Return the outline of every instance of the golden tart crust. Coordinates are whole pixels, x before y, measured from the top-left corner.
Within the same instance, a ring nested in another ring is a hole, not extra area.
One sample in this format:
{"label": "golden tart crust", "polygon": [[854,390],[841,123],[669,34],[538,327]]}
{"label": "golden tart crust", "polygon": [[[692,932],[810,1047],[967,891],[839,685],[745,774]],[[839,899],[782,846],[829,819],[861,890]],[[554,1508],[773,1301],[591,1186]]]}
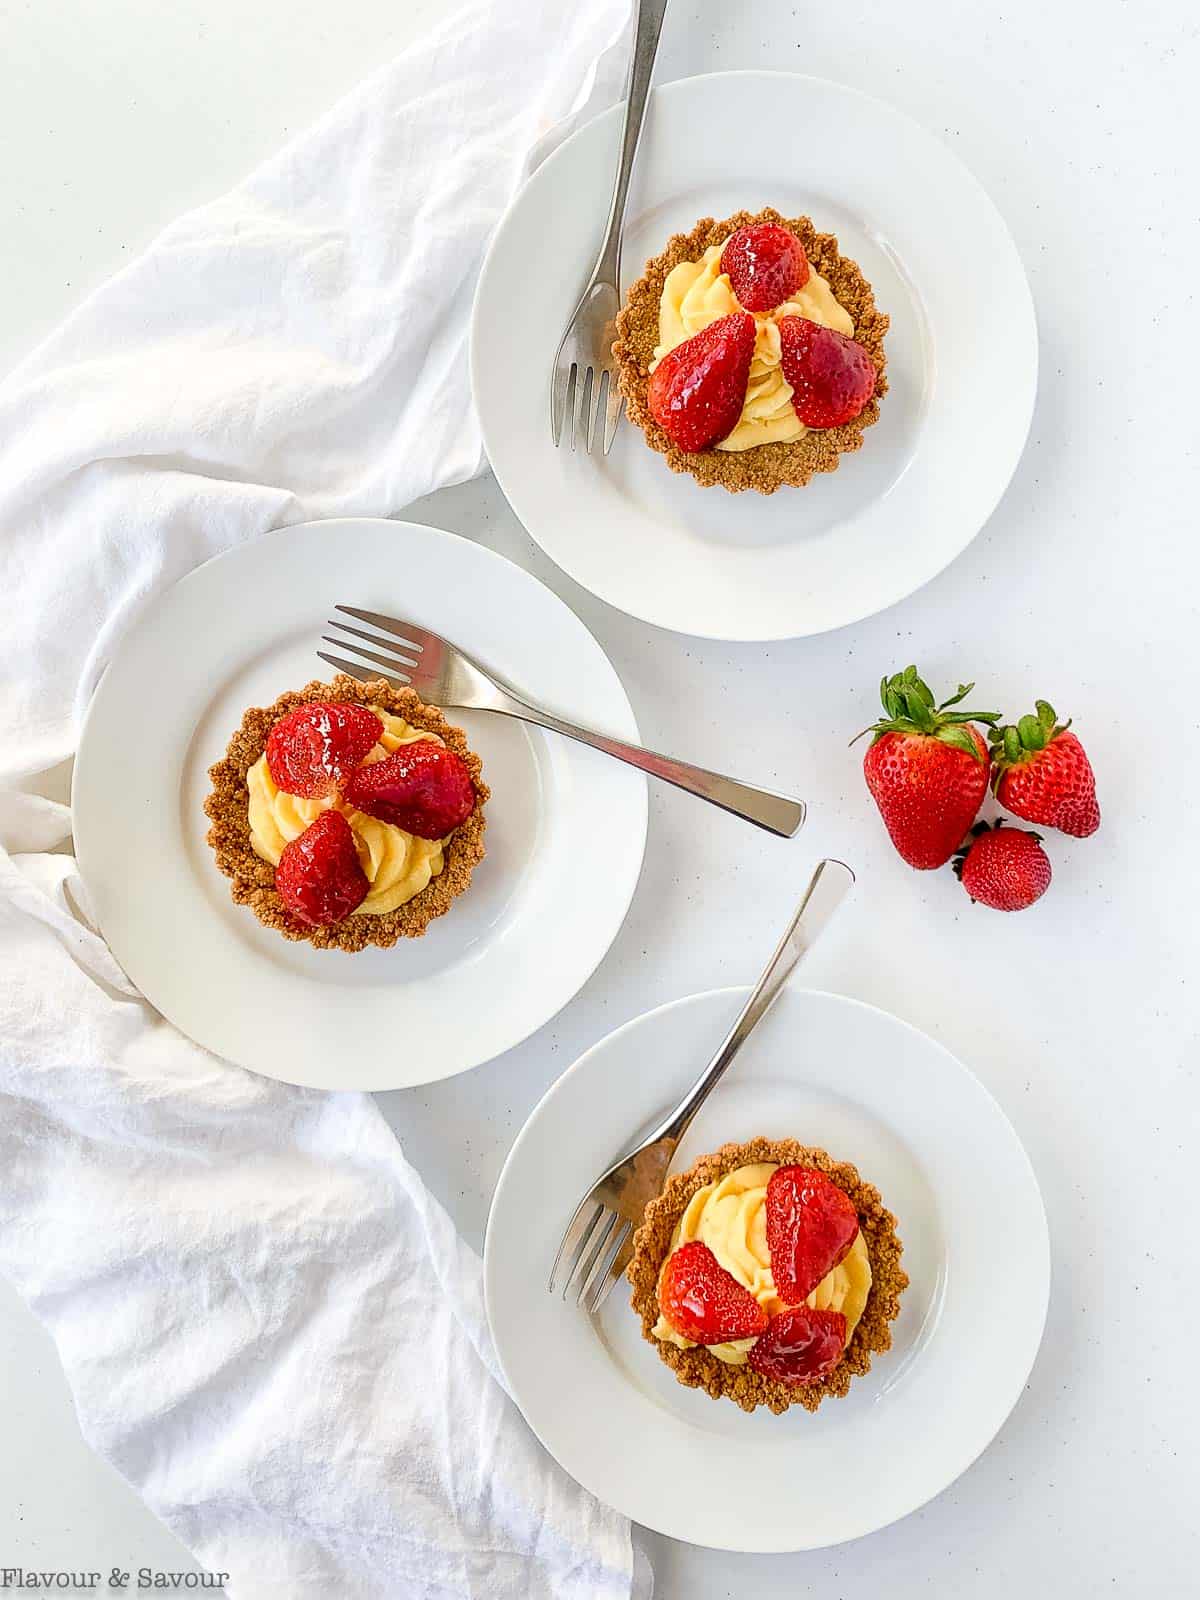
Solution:
{"label": "golden tart crust", "polygon": [[[899,1313],[900,1297],[909,1280],[900,1263],[902,1249],[894,1216],[883,1206],[878,1189],[861,1178],[853,1164],[835,1161],[824,1149],[805,1146],[792,1139],[774,1140],[760,1137],[745,1143],[729,1143],[697,1160],[691,1168],[669,1178],[661,1194],[648,1205],[634,1239],[634,1253],[626,1272],[632,1285],[632,1306],[641,1319],[643,1334],[683,1385],[702,1389],[713,1398],[727,1397],[749,1412],[761,1405],[778,1414],[797,1404],[814,1412],[827,1396],[845,1397],[853,1378],[870,1370],[873,1354],[891,1348],[890,1324]],[[824,1172],[854,1203],[870,1260],[873,1281],[865,1309],[839,1365],[825,1379],[807,1384],[788,1384],[761,1375],[749,1367],[724,1363],[701,1345],[684,1350],[653,1335],[659,1312],[657,1284],[675,1228],[695,1192],[742,1166],[763,1162],[810,1165]]]}
{"label": "golden tart crust", "polygon": [[[484,858],[485,805],[490,797],[479,758],[469,750],[464,732],[447,721],[439,709],[425,705],[412,689],[396,689],[382,680],[365,682],[340,674],[329,683],[312,681],[301,691],[284,693],[269,707],[248,709],[229,743],[225,757],[208,770],[213,787],[203,807],[212,824],[206,836],[221,871],[232,880],[232,899],[252,910],[260,922],[292,940],[306,940],[318,948],[358,952],[370,945],[391,947],[401,938],[420,937],[468,886],[475,866]],[[306,702],[339,701],[379,707],[435,734],[468,764],[477,796],[476,808],[452,836],[445,850],[443,871],[408,902],[381,916],[353,915],[326,927],[310,927],[290,917],[274,887],[275,868],[256,854],[250,841],[247,773],[264,752],[271,728],[283,715]]]}
{"label": "golden tart crust", "polygon": [[[786,218],[770,207],[756,213],[741,211],[724,220],[701,219],[690,233],[673,235],[662,253],[648,261],[641,277],[631,285],[617,320],[613,354],[620,367],[619,384],[630,420],[642,430],[650,447],[664,455],[671,470],[690,474],[704,487],[719,485],[732,492],[752,490],[769,495],[784,486],[804,487],[816,474],[836,471],[841,454],[860,449],[864,431],[879,418],[879,399],[887,390],[884,338],[890,319],[876,308],[871,287],[856,262],[840,254],[835,236],[817,232],[808,217]],[[697,261],[710,246],[721,243],[743,226],[764,222],[781,223],[801,240],[813,268],[829,282],[835,296],[854,321],[854,338],[867,352],[877,371],[876,393],[858,417],[833,429],[811,430],[798,440],[764,444],[738,453],[711,449],[694,453],[681,452],[652,418],[647,403],[650,364],[659,341],[659,308],[666,276],[681,261]]]}

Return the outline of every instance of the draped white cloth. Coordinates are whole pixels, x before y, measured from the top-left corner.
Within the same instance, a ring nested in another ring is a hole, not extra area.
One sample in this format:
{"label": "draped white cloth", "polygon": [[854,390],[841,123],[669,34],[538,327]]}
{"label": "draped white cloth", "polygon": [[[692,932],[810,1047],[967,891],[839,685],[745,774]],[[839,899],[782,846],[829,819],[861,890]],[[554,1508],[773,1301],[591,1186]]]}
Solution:
{"label": "draped white cloth", "polygon": [[545,0],[478,1],[387,67],[232,193],[182,219],[86,303],[0,389],[0,1079],[0,1265],[53,1334],[87,1437],[233,1595],[608,1600],[649,1591],[625,1521],[580,1490],[545,1456],[498,1383],[481,1303],[480,1265],[404,1157],[369,1097],[299,1091],[243,1073],[184,1040],[133,991],[93,928],[71,855],[67,807],[41,796],[74,748],[81,709],[124,627],[154,595],[206,558],[275,527],[322,516],[393,513],[430,490],[474,475],[482,459],[465,364],[469,306],[488,235],[531,164],[579,118],[611,100],[623,74],[628,0],[561,6]]}

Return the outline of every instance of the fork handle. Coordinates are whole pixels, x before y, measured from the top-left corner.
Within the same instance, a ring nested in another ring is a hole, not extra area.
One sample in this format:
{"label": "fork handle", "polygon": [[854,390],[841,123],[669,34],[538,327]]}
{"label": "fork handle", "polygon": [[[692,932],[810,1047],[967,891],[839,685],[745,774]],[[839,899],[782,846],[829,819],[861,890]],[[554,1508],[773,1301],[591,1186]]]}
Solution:
{"label": "fork handle", "polygon": [[639,0],[622,129],[620,157],[604,241],[597,259],[593,280],[603,278],[619,288],[621,245],[625,209],[629,185],[643,122],[667,0]]}
{"label": "fork handle", "polygon": [[606,736],[563,720],[504,691],[502,703],[494,702],[488,707],[574,739],[697,796],[780,837],[793,837],[805,819],[804,803],[612,737]]}
{"label": "fork handle", "polygon": [[729,1068],[745,1041],[782,991],[800,959],[813,944],[856,881],[853,871],[841,861],[825,859],[818,864],[794,917],[751,994],[705,1071],[677,1108],[646,1142],[669,1138],[677,1145],[702,1105]]}

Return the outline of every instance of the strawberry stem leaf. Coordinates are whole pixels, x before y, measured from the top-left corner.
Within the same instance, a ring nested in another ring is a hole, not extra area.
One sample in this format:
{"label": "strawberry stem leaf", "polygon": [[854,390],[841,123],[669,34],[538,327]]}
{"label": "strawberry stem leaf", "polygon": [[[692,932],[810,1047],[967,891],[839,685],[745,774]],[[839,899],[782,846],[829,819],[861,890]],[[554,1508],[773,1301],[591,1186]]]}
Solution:
{"label": "strawberry stem leaf", "polygon": [[881,678],[880,699],[885,715],[849,742],[854,743],[866,733],[872,733],[874,743],[888,733],[934,737],[969,754],[976,760],[985,760],[967,729],[971,723],[996,724],[1001,714],[997,712],[951,711],[950,707],[958,706],[974,688],[974,683],[960,683],[955,694],[938,704],[934,695],[919,674],[915,665],[910,664],[900,672]]}
{"label": "strawberry stem leaf", "polygon": [[944,710],[953,705],[960,703],[974,688],[974,683],[959,684],[956,694],[943,701],[939,709]]}
{"label": "strawberry stem leaf", "polygon": [[958,723],[940,727],[934,735],[938,740],[971,756],[973,760],[982,763],[985,759],[967,728]]}
{"label": "strawberry stem leaf", "polygon": [[1022,716],[1015,725],[1009,724],[989,727],[988,732],[994,769],[993,788],[997,786],[1004,771],[1034,757],[1070,726],[1070,722],[1059,723],[1056,713],[1048,701],[1038,699],[1035,703],[1035,713]]}

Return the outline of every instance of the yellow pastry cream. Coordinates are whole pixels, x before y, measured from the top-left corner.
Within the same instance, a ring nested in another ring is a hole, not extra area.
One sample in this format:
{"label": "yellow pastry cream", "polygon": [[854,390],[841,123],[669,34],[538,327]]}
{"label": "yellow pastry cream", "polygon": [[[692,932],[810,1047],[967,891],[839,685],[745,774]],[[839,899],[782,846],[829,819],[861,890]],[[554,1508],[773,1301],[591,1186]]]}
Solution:
{"label": "yellow pastry cream", "polygon": [[[776,1291],[766,1237],[765,1190],[778,1164],[769,1162],[746,1165],[735,1170],[716,1183],[701,1187],[692,1198],[673,1233],[670,1250],[696,1239],[708,1246],[722,1267],[751,1292],[770,1317],[788,1308]],[[847,1346],[864,1310],[872,1283],[870,1261],[861,1230],[844,1260],[823,1278],[804,1303],[810,1308],[838,1311],[845,1315]],[[706,1346],[718,1359],[733,1365],[745,1364],[753,1338]],[[676,1332],[661,1314],[653,1330],[655,1337],[686,1349],[694,1344]]]}
{"label": "yellow pastry cream", "polygon": [[[766,313],[754,313],[756,328],[755,348],[742,415],[731,433],[714,448],[737,453],[766,443],[795,441],[808,431],[791,404],[793,391],[782,373],[778,319],[791,314],[818,323],[853,337],[854,322],[836,299],[828,282],[813,269],[806,283],[790,300]],[[650,371],[673,349],[718,319],[744,310],[735,297],[728,275],[719,271],[723,245],[713,245],[695,262],[680,262],[666,277],[660,301],[658,341]]]}
{"label": "yellow pastry cream", "polygon": [[[307,799],[276,788],[264,754],[246,773],[249,796],[248,812],[252,847],[260,857],[277,866],[285,845],[299,836],[325,810],[334,808],[342,812],[353,831],[357,852],[371,888],[355,914],[383,916],[418,895],[443,869],[445,840],[425,840],[346,805],[339,793]],[[384,728],[379,741],[363,760],[363,766],[383,759],[402,745],[424,740],[443,743],[435,734],[413,726],[400,717],[372,705]]]}

